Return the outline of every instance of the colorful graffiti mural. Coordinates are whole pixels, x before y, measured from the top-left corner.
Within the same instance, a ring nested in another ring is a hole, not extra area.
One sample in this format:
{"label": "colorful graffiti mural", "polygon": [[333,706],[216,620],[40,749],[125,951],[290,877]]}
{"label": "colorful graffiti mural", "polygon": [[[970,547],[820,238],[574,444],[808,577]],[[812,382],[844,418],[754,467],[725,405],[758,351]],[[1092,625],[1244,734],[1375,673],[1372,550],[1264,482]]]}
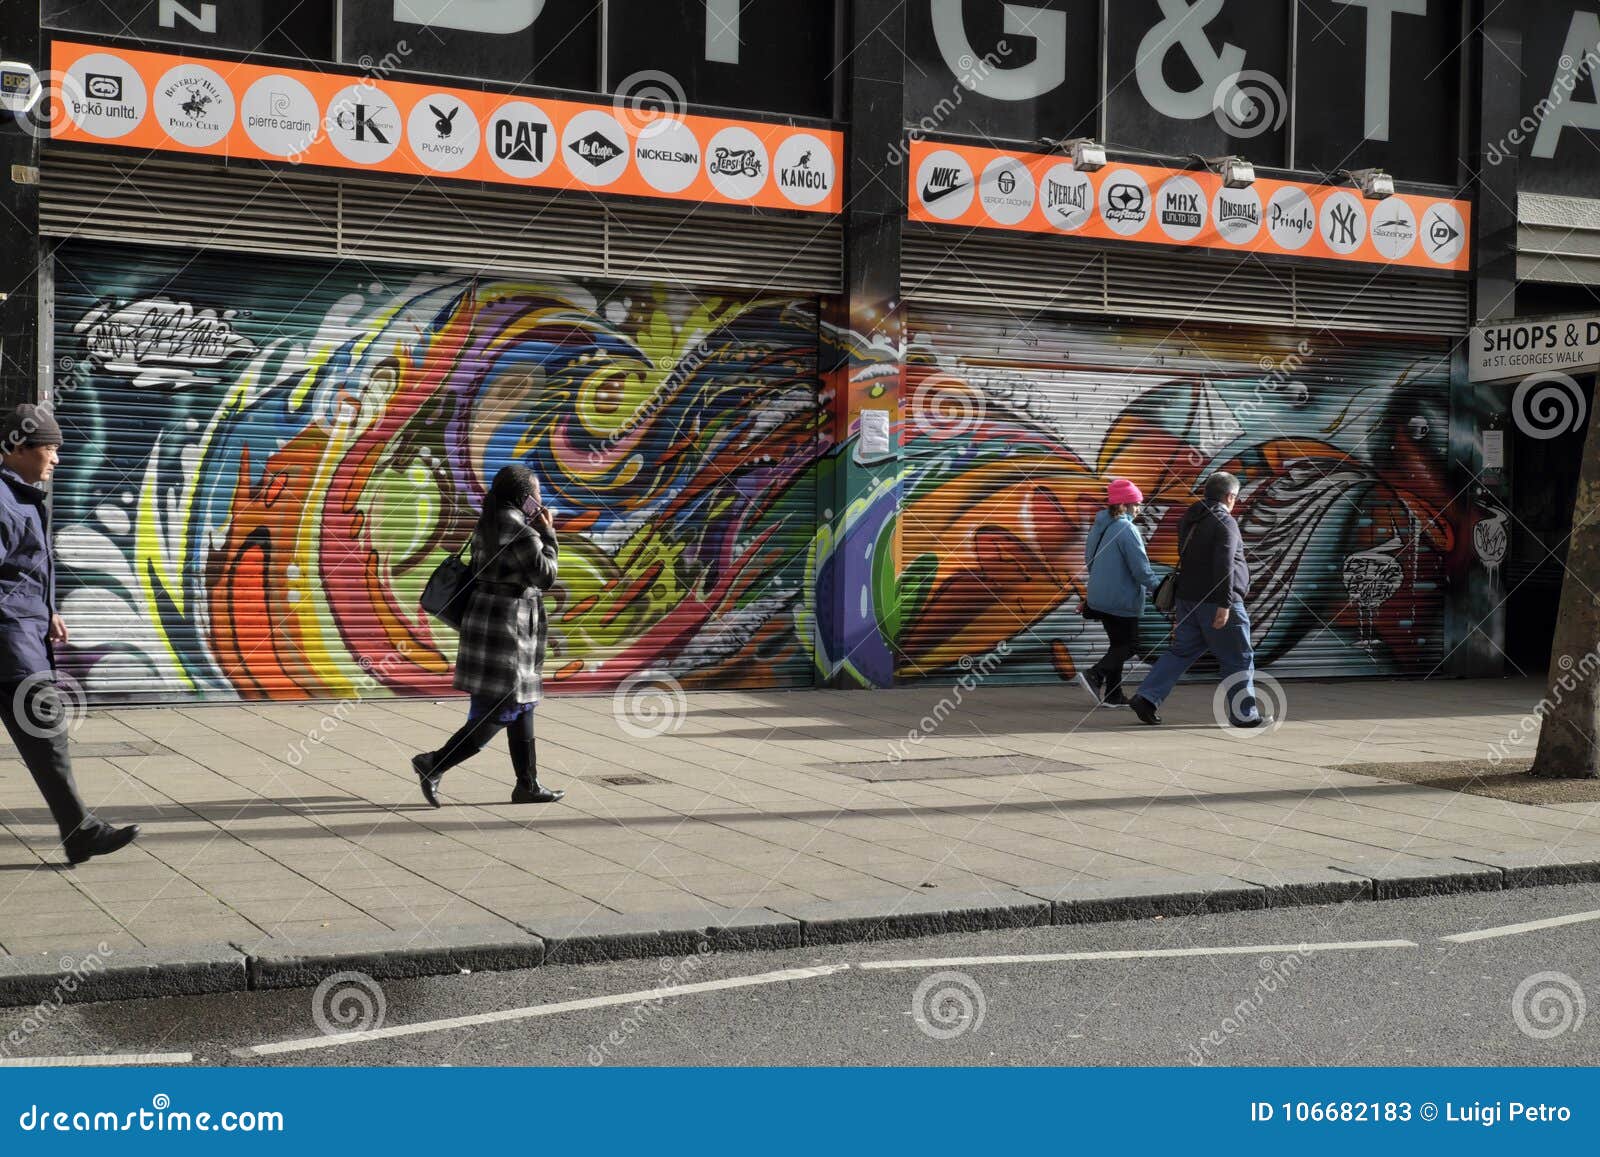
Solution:
{"label": "colorful graffiti mural", "polygon": [[76,435],[57,484],[56,517],[65,609],[74,624],[74,646],[62,663],[91,690],[282,698],[346,697],[369,678],[398,693],[447,694],[454,636],[420,614],[416,600],[433,567],[467,538],[487,481],[503,463],[522,461],[540,473],[563,535],[561,583],[555,594],[547,681],[557,688],[604,689],[642,672],[671,676],[687,687],[811,684],[805,564],[814,531],[817,462],[830,442],[817,390],[815,304],[805,300],[422,276],[396,282],[362,270],[277,264],[241,282],[233,262],[70,248],[57,269],[60,412]]}

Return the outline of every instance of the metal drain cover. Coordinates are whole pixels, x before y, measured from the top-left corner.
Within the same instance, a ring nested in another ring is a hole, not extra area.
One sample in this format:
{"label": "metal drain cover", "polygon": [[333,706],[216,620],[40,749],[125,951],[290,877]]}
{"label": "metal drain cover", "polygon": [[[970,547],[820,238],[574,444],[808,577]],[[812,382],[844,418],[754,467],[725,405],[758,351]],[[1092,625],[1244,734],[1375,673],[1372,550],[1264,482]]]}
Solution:
{"label": "metal drain cover", "polygon": [[823,769],[871,782],[882,782],[986,777],[1077,772],[1087,770],[1081,765],[1023,755],[1014,756],[1001,755],[975,758],[949,757],[899,761],[883,761],[821,765]]}
{"label": "metal drain cover", "polygon": [[595,782],[618,787],[656,785],[665,784],[666,781],[644,773],[626,773],[609,775],[584,777],[588,782]]}

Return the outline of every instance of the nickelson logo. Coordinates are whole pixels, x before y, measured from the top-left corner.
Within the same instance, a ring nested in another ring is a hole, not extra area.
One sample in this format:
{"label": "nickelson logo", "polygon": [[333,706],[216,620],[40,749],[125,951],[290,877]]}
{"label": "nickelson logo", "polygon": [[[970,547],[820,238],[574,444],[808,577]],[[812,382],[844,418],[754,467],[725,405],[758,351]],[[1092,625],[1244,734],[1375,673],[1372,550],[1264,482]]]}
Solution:
{"label": "nickelson logo", "polygon": [[537,164],[543,162],[545,157],[545,136],[550,126],[543,123],[526,121],[512,121],[503,119],[495,121],[493,148],[498,159]]}
{"label": "nickelson logo", "polygon": [[1050,180],[1046,180],[1046,209],[1055,211],[1065,218],[1087,211],[1087,195],[1091,186],[1086,183],[1078,184],[1064,184]]}
{"label": "nickelson logo", "polygon": [[1218,201],[1217,216],[1219,224],[1234,223],[1260,225],[1260,207],[1257,202],[1246,200],[1232,200],[1224,195],[1219,195]]}
{"label": "nickelson logo", "polygon": [[1200,228],[1203,224],[1203,216],[1199,203],[1199,194],[1191,193],[1168,192],[1164,196],[1160,217],[1162,224],[1183,228]]}
{"label": "nickelson logo", "polygon": [[604,166],[622,154],[622,149],[598,131],[594,131],[572,142],[570,146],[573,152],[597,168]]}

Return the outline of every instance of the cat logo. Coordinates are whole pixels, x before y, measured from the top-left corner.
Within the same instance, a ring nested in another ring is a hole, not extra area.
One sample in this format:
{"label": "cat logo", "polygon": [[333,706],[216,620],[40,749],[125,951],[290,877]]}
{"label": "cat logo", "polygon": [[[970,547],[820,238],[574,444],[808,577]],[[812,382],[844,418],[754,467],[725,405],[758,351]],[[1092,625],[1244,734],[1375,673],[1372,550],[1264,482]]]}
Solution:
{"label": "cat logo", "polygon": [[550,126],[543,123],[518,120],[499,119],[494,122],[494,153],[499,159],[534,164],[542,163],[545,158],[545,136]]}

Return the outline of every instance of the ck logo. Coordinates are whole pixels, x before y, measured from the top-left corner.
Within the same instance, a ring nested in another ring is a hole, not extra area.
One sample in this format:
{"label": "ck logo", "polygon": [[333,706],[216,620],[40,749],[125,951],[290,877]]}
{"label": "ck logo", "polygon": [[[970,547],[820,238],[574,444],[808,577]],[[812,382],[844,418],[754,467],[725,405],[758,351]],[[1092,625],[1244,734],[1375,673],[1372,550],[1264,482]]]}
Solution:
{"label": "ck logo", "polygon": [[1355,208],[1349,205],[1338,204],[1332,207],[1329,215],[1328,242],[1335,246],[1354,246],[1359,238],[1356,229],[1357,216]]}
{"label": "ck logo", "polygon": [[335,117],[335,123],[341,128],[352,133],[356,141],[374,141],[380,144],[389,144],[389,139],[385,134],[384,127],[374,121],[367,105],[357,103],[352,111],[341,110]]}

